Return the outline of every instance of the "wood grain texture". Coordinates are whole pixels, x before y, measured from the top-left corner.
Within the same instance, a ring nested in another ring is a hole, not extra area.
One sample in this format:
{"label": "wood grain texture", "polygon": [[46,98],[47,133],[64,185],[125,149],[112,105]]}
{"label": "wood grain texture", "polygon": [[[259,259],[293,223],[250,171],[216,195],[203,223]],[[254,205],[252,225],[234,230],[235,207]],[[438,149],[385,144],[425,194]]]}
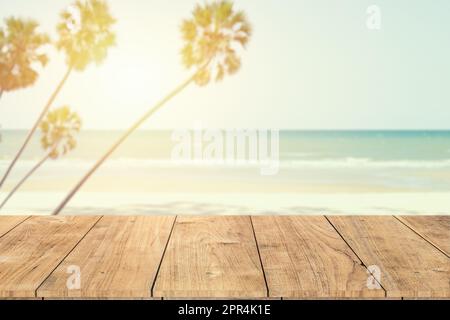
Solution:
{"label": "wood grain texture", "polygon": [[[0,299],[33,298],[37,295],[52,299],[94,299],[123,298],[150,299],[152,283],[154,296],[158,298],[267,298],[267,291],[250,218],[240,216],[178,217],[162,261],[161,260],[175,217],[103,217],[99,222],[100,217],[16,217],[0,216]],[[323,217],[309,217],[301,216],[279,217],[253,217],[253,223],[272,298],[305,299],[367,298],[382,292],[366,291],[363,287],[368,276],[359,259],[367,266],[376,265],[381,269],[381,282],[389,299],[400,297],[450,299],[450,260],[444,251],[448,249],[448,217],[427,216],[421,217],[380,217],[334,216],[328,217],[333,226]],[[81,289],[67,291],[66,285],[69,275],[66,268],[71,265],[79,265],[81,273]],[[155,281],[158,264],[162,262],[159,275]]]}
{"label": "wood grain texture", "polygon": [[0,240],[0,297],[34,297],[37,288],[75,246],[78,242],[100,218],[98,217],[39,217],[35,216],[27,220],[5,235]]}
{"label": "wood grain texture", "polygon": [[177,219],[174,229],[155,284],[153,296],[170,298],[179,297],[199,297],[203,298],[220,297],[238,298],[255,297],[267,297],[267,291],[251,224],[250,218],[241,216],[217,216],[213,217],[199,216],[184,216]]}
{"label": "wood grain texture", "polygon": [[424,238],[438,248],[448,256],[446,257],[450,257],[450,216],[400,216],[399,219]]}
{"label": "wood grain texture", "polygon": [[348,216],[330,216],[329,219],[346,240],[360,258],[367,266],[372,265],[378,266],[381,272],[381,284],[386,291],[388,297],[450,297],[450,259],[395,218],[388,216],[368,216],[364,217]]}
{"label": "wood grain texture", "polygon": [[28,216],[0,216],[0,237],[1,237],[19,224],[28,218]]}
{"label": "wood grain texture", "polygon": [[[174,216],[161,217],[151,216],[123,217],[111,216],[102,218],[77,247],[51,275],[38,290],[38,297],[107,298],[150,298],[152,286],[175,219]],[[69,266],[78,266],[80,273],[80,287],[68,290],[67,283]]]}
{"label": "wood grain texture", "polygon": [[345,243],[329,222],[323,216],[260,216],[252,217],[254,228],[269,289],[269,295],[272,297],[295,298],[354,297],[385,297],[384,289],[378,288],[368,289],[367,282],[370,275],[358,258]]}

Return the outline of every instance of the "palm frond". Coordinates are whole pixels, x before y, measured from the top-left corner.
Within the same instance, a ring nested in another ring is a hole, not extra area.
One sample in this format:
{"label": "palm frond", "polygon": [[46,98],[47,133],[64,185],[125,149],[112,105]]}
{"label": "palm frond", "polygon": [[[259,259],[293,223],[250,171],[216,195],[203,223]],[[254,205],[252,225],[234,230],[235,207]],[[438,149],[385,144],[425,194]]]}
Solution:
{"label": "palm frond", "polygon": [[35,83],[38,76],[38,72],[36,68],[39,65],[43,67],[48,63],[48,55],[39,51],[50,42],[49,36],[38,31],[38,23],[33,20],[26,20],[13,17],[10,17],[5,20],[6,27],[0,29],[0,91],[10,91],[27,87]]}
{"label": "palm frond", "polygon": [[88,0],[83,2],[78,1],[61,13],[60,17],[61,21],[57,26],[57,30],[59,38],[56,44],[57,48],[65,52],[67,64],[73,67],[77,70],[83,70],[92,62],[99,64],[106,58],[109,48],[115,45],[116,38],[115,33],[111,30],[116,21],[111,15],[106,1],[102,0]]}
{"label": "palm frond", "polygon": [[193,11],[190,19],[184,20],[180,28],[184,45],[181,52],[183,65],[189,69],[193,67],[197,68],[198,72],[196,79],[196,83],[202,86],[208,84],[210,80],[221,81],[225,76],[234,74],[240,69],[241,63],[240,59],[236,50],[245,49],[251,38],[252,30],[245,14],[241,11],[235,11],[232,1],[225,0],[202,5],[197,5]]}
{"label": "palm frond", "polygon": [[43,149],[51,152],[50,157],[54,159],[66,154],[75,148],[77,144],[74,136],[80,131],[82,124],[81,120],[78,114],[70,109],[68,106],[64,106],[49,112],[40,124],[41,135],[41,146]]}

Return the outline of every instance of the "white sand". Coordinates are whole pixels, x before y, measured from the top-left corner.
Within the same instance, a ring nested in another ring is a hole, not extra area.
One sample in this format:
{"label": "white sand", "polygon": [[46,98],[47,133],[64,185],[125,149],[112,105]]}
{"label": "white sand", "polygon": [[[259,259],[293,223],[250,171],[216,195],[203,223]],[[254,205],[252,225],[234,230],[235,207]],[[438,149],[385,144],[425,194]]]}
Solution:
{"label": "white sand", "polygon": [[[351,194],[341,193],[337,194],[315,193],[202,193],[134,193],[119,192],[115,193],[81,192],[71,202],[63,214],[100,214],[123,215],[139,214],[147,215],[184,214],[315,214],[377,214],[381,215],[402,214],[431,214],[450,215],[450,192],[392,193],[365,193]],[[16,195],[0,214],[49,214],[52,210],[65,195],[65,193],[43,192],[21,192]],[[6,193],[0,193],[0,200],[4,197]]]}

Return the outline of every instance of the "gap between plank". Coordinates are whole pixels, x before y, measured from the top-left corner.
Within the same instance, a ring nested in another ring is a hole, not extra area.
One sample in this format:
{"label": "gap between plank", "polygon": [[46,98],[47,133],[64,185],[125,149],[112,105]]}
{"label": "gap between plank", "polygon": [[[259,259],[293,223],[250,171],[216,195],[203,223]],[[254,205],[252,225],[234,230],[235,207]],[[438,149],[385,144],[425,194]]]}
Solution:
{"label": "gap between plank", "polygon": [[[175,227],[176,222],[178,217],[178,215],[176,215],[174,220],[168,237],[159,263],[153,282],[153,283],[150,289],[150,293],[152,298],[154,297],[154,289],[157,279],[159,275],[160,269],[165,256],[166,251],[168,247],[173,231]],[[161,300],[163,300],[163,297],[161,297]]]}
{"label": "gap between plank", "polygon": [[396,216],[392,216],[402,224],[415,233],[421,238],[427,242],[443,254],[448,258],[450,258],[450,257],[445,251],[441,249],[431,241],[429,240],[419,232],[416,230],[405,221],[402,219]]}
{"label": "gap between plank", "polygon": [[370,271],[365,263],[359,256],[356,252],[350,245],[343,236],[328,218],[328,217],[324,215],[324,217],[330,224],[337,233],[345,243],[356,256],[364,267],[365,267],[367,271],[380,286],[383,290],[385,294],[385,299],[387,296],[387,291],[379,281],[375,278],[374,274]]}
{"label": "gap between plank", "polygon": [[26,218],[18,223],[9,230],[2,235],[0,235],[0,239],[9,233],[13,230],[17,228],[20,225],[31,218],[33,216],[27,216]]}
{"label": "gap between plank", "polygon": [[61,260],[51,272],[50,272],[36,289],[35,292],[35,297],[39,297],[37,296],[39,288],[41,287],[54,271],[58,268],[80,243],[90,232],[98,223],[104,216],[100,216],[98,219],[92,226],[80,239],[74,246]]}
{"label": "gap between plank", "polygon": [[252,216],[249,216],[250,221],[256,246],[261,268],[263,275],[266,288],[267,296],[269,299],[270,295],[269,288],[266,276],[264,267],[261,256],[258,241],[256,235],[256,234],[253,223]]}

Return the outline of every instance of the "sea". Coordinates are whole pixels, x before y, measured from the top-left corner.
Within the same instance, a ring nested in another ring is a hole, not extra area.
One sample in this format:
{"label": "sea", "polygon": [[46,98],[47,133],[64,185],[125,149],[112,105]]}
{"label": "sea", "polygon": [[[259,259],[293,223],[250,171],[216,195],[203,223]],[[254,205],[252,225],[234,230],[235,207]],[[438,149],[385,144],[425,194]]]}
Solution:
{"label": "sea", "polygon": [[[313,131],[285,130],[274,135],[278,144],[269,146],[270,160],[276,162],[276,169],[269,174],[263,174],[261,158],[251,159],[248,146],[243,161],[226,161],[226,130],[215,130],[223,136],[223,154],[219,153],[215,159],[192,157],[180,161],[174,161],[174,150],[180,146],[180,131],[160,130],[156,131],[139,131],[133,134],[89,180],[65,210],[65,214],[145,214],[402,214],[450,214],[450,131],[428,130],[417,131],[355,130],[319,130]],[[54,160],[49,160],[30,177],[3,209],[0,214],[49,214],[94,163],[122,133],[121,131],[104,131],[86,130],[77,135],[77,146],[71,153]],[[40,145],[40,137],[37,133],[0,193],[0,201],[14,186],[45,154]],[[4,172],[26,136],[26,130],[0,130],[0,176]],[[193,150],[203,137],[202,133],[185,130]],[[211,140],[201,140],[200,153],[206,152]]]}

